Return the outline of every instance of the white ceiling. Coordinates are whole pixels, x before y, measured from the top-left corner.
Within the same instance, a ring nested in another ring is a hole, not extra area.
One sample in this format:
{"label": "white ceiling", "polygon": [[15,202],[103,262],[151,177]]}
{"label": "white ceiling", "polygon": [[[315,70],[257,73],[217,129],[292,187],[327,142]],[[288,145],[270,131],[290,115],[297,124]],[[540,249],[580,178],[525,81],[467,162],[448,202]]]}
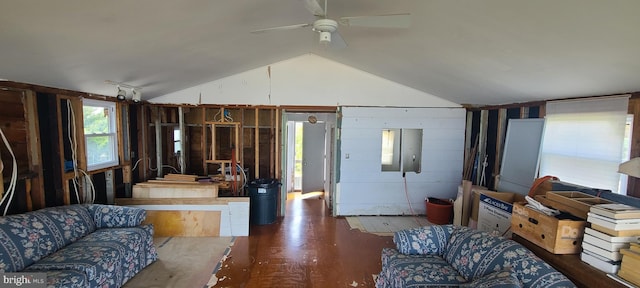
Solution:
{"label": "white ceiling", "polygon": [[23,0],[2,2],[0,13],[0,78],[17,81],[105,95],[115,95],[115,87],[104,82],[110,80],[143,87],[143,98],[148,99],[308,53],[315,54],[460,104],[500,104],[547,99],[611,94],[640,91],[640,0],[538,0],[534,1],[516,0],[329,0],[328,12],[329,18],[409,12],[413,15],[411,29],[381,29],[340,26],[339,31],[349,46],[343,49],[325,49],[317,43],[317,36],[308,28],[259,34],[248,33],[259,28],[312,22],[315,18],[306,9],[301,0],[224,0],[178,1],[174,0],[98,1],[74,0]]}

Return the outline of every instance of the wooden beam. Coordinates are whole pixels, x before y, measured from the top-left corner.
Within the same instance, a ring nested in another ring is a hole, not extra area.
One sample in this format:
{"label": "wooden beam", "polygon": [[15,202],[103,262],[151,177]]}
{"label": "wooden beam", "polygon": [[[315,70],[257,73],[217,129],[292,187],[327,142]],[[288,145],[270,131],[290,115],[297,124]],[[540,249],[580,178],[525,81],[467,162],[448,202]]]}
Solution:
{"label": "wooden beam", "polygon": [[82,170],[87,171],[86,151],[86,144],[84,140],[84,132],[83,109],[83,104],[81,98],[75,97],[70,98],[71,104],[73,110],[74,120],[76,129],[75,138],[76,143],[77,167]]}
{"label": "wooden beam", "polygon": [[160,109],[159,107],[155,107],[155,112],[156,110],[154,122],[155,120],[155,127],[156,153],[156,157],[157,177],[162,177],[163,175],[163,171],[162,148],[162,131],[160,123],[161,121]]}
{"label": "wooden beam", "polygon": [[[40,137],[40,131],[38,123],[38,117],[36,96],[33,91],[27,90],[24,97],[25,114],[25,118],[27,122],[27,130],[28,134],[27,139],[29,150],[29,169],[37,175],[34,178],[30,180],[30,192],[28,196],[30,197],[33,205],[32,208],[36,210],[45,207],[44,181],[43,177],[41,148]],[[2,187],[0,187],[0,199],[2,196]],[[2,176],[0,172],[0,183],[2,183]]]}
{"label": "wooden beam", "polygon": [[138,117],[138,126],[141,132],[142,137],[138,137],[138,146],[142,152],[138,154],[140,160],[143,162],[138,164],[142,169],[142,173],[137,174],[142,176],[142,181],[146,180],[148,179],[149,163],[148,158],[149,160],[148,149],[148,144],[149,126],[147,122],[149,120],[147,116],[148,112],[148,106],[144,105],[139,109],[140,113]]}
{"label": "wooden beam", "polygon": [[58,127],[58,131],[59,139],[58,137],[59,147],[60,163],[59,163],[61,174],[60,176],[62,180],[62,195],[61,195],[64,205],[70,205],[70,191],[67,179],[65,176],[65,165],[64,148],[64,144],[63,140],[65,136],[63,134],[62,126],[63,120],[62,122],[61,101],[63,99],[67,99],[67,98],[59,94],[56,97],[56,106],[58,107],[57,112],[57,123],[59,123]]}
{"label": "wooden beam", "polygon": [[180,172],[183,174],[187,173],[186,172],[186,160],[185,162],[186,155],[185,150],[186,152],[185,138],[186,140],[186,134],[185,127],[186,129],[184,118],[184,114],[183,107],[179,105],[178,110],[179,125],[180,133],[180,150],[181,156],[179,160],[180,166]]}
{"label": "wooden beam", "polygon": [[[244,108],[240,108],[240,112],[241,118],[239,122],[240,124],[239,130],[240,138],[240,143],[237,144],[242,148],[238,151],[240,151],[240,153],[237,160],[243,170],[244,168],[244,139],[245,141],[244,134],[244,126],[245,122]],[[244,179],[245,182],[248,179]]]}
{"label": "wooden beam", "polygon": [[281,152],[282,150],[280,146],[280,134],[281,128],[280,130],[281,116],[280,109],[276,109],[276,119],[275,130],[276,128],[275,135],[275,156],[276,161],[275,165],[276,169],[275,170],[275,177],[276,179],[280,179],[281,175],[281,164],[280,166],[281,160]]}
{"label": "wooden beam", "polygon": [[[479,153],[478,160],[479,164],[477,168],[476,179],[475,183],[478,185],[484,185],[480,182],[483,167],[482,164],[486,155],[487,155],[486,151],[488,127],[488,118],[489,110],[482,110],[480,118],[480,126],[478,148]],[[486,179],[486,173],[485,176]]]}
{"label": "wooden beam", "polygon": [[202,132],[201,139],[201,149],[203,173],[204,175],[208,175],[208,166],[206,160],[207,162],[208,157],[206,142],[207,137],[206,116],[206,108],[202,107],[201,108],[202,113],[201,118],[202,129],[201,134]]}
{"label": "wooden beam", "polygon": [[217,152],[215,148],[216,146],[216,135],[215,124],[211,123],[211,143],[210,150],[211,158],[209,159],[213,160],[217,159]]}
{"label": "wooden beam", "polygon": [[269,122],[270,120],[269,127],[270,125],[269,132],[269,145],[270,149],[268,150],[270,151],[269,156],[269,177],[274,178],[275,174],[275,153],[274,153],[276,149],[275,145],[275,141],[274,137],[275,133],[274,128],[275,130],[274,111],[275,110],[271,109],[269,111]]}
{"label": "wooden beam", "polygon": [[[494,165],[493,175],[497,177],[500,173],[504,141],[506,132],[507,120],[507,109],[499,109],[498,112],[497,135],[495,151],[495,156],[496,154]],[[494,181],[494,189],[496,189],[498,181]]]}
{"label": "wooden beam", "polygon": [[116,140],[118,144],[118,148],[117,155],[118,153],[119,164],[123,165],[128,157],[125,158],[125,152],[124,154],[125,149],[124,134],[125,132],[123,127],[125,122],[123,118],[122,107],[125,107],[122,102],[116,102],[115,116],[116,118]]}
{"label": "wooden beam", "polygon": [[255,117],[254,121],[255,127],[254,136],[254,157],[255,171],[254,176],[257,180],[258,179],[260,175],[260,170],[259,166],[260,162],[259,147],[259,109],[255,107]]}

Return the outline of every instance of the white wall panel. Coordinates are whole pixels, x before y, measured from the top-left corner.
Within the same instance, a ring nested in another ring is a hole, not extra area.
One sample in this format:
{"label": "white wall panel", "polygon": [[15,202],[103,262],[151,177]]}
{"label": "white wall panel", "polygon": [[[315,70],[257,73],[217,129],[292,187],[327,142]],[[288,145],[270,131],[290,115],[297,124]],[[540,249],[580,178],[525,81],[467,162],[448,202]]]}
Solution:
{"label": "white wall panel", "polygon": [[[425,214],[424,200],[428,197],[447,198],[454,198],[461,180],[464,150],[465,111],[461,108],[419,108],[343,107],[342,112],[340,170],[339,192],[336,196],[336,215],[404,215],[411,214],[410,203],[414,213]],[[401,172],[381,172],[381,131],[385,128],[423,129],[422,168],[421,173],[406,173],[407,192]]]}
{"label": "white wall panel", "polygon": [[392,106],[415,107],[461,107],[460,105],[429,94],[325,58],[312,54],[306,54],[301,56],[243,72],[238,74],[178,91],[148,100],[153,103],[190,104],[216,104],[279,105],[340,106]]}

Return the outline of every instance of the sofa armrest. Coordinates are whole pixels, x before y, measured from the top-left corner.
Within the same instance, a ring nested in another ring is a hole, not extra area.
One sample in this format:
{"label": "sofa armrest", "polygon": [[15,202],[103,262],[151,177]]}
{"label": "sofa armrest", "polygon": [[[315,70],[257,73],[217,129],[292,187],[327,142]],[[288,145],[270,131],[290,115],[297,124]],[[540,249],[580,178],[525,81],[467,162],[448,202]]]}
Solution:
{"label": "sofa armrest", "polygon": [[394,233],[394,242],[397,246],[397,250],[401,253],[409,255],[413,254],[432,255],[443,255],[450,237],[454,230],[457,229],[455,225],[433,225],[398,231]]}
{"label": "sofa armrest", "polygon": [[133,207],[110,205],[94,204],[90,204],[87,208],[93,216],[94,221],[97,228],[114,228],[135,227],[140,225],[146,219],[146,210],[141,208]]}

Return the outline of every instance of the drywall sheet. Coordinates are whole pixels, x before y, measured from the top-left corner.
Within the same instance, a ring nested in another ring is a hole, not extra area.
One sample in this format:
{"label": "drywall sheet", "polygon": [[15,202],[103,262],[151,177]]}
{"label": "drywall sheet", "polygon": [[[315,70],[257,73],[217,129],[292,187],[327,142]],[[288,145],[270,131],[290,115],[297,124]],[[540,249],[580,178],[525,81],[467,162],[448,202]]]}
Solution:
{"label": "drywall sheet", "polygon": [[500,175],[500,179],[496,190],[500,191],[513,192],[521,194],[528,194],[538,171],[539,158],[544,127],[544,119],[510,119],[508,124]]}

